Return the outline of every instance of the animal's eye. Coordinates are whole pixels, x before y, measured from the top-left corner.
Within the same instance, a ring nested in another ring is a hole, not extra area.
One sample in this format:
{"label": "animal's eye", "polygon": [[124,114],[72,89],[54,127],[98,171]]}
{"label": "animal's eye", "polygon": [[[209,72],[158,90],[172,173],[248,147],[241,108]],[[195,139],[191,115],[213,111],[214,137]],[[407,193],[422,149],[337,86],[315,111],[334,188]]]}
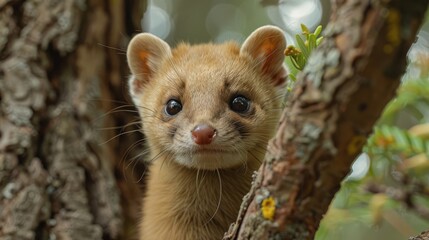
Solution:
{"label": "animal's eye", "polygon": [[174,99],[170,99],[167,103],[165,107],[165,111],[167,115],[172,116],[173,116],[179,113],[182,109],[182,103],[181,105],[180,101]]}
{"label": "animal's eye", "polygon": [[249,100],[243,96],[239,95],[240,96],[234,96],[231,100],[229,106],[230,104],[230,109],[238,113],[246,113],[249,111],[250,107],[250,100]]}

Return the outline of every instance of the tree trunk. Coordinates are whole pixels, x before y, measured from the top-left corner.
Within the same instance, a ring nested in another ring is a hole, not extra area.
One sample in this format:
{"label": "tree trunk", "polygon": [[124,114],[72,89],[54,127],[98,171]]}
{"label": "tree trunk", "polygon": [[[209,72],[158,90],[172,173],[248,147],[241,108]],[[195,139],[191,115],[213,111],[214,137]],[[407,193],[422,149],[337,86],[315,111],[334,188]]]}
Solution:
{"label": "tree trunk", "polygon": [[269,143],[268,152],[251,189],[244,202],[238,219],[223,239],[313,239],[320,222],[335,194],[339,190],[341,182],[348,173],[353,161],[360,152],[375,122],[386,104],[394,95],[406,65],[406,53],[413,42],[421,24],[428,5],[428,0],[407,1],[403,0],[378,1],[368,0],[334,0],[333,5],[333,16],[325,32],[326,40],[312,55],[299,79],[292,96],[282,116],[280,126],[275,137]]}
{"label": "tree trunk", "polygon": [[101,130],[106,126],[123,126],[135,117],[136,113],[102,114],[125,103],[127,70],[124,51],[130,35],[138,30],[146,1],[66,0],[62,1],[6,0],[0,2],[0,193],[0,239],[115,239],[130,239],[126,232],[128,220],[135,222],[139,189],[130,176],[127,182],[123,175],[133,174],[126,166],[130,163],[122,160],[126,150],[142,136],[128,135],[126,139],[119,137],[105,144],[101,144],[107,138],[116,135],[121,129]]}
{"label": "tree trunk", "polygon": [[[128,72],[125,62],[124,50],[131,34],[137,32],[146,1],[55,0],[0,0],[0,239],[130,239],[138,212],[140,184],[134,182],[145,170],[135,158],[138,154],[134,147],[141,143],[139,132],[122,136],[123,129],[107,128],[132,123],[137,115],[127,99],[126,79]],[[327,30],[325,43],[312,57],[283,116],[278,134],[270,143],[266,160],[234,226],[226,238],[255,239],[273,238],[288,239],[312,239],[320,221],[353,160],[360,150],[382,108],[393,95],[405,66],[405,55],[414,38],[428,4],[427,0],[404,1],[336,0],[333,21]],[[272,198],[275,214],[273,220],[263,217],[261,204]],[[131,132],[139,128],[131,126]]]}

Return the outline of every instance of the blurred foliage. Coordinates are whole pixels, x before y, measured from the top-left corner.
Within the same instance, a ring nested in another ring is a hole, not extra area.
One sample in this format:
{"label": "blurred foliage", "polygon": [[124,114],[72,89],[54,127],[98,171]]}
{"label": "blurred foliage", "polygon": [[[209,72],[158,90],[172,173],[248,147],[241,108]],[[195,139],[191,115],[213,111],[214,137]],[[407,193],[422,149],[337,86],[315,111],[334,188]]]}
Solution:
{"label": "blurred foliage", "polygon": [[[393,125],[396,118],[401,110],[407,109],[409,112],[411,109],[411,114],[415,115],[415,117],[421,121],[424,121],[423,116],[424,112],[418,109],[422,104],[427,104],[429,100],[429,95],[428,78],[422,78],[412,81],[407,81],[399,88],[397,97],[387,105],[385,109],[382,117],[379,121],[380,124]],[[425,67],[429,67],[429,62],[427,62]],[[429,75],[424,73],[423,75]]]}
{"label": "blurred foliage", "polygon": [[365,151],[371,156],[378,157],[386,157],[393,160],[397,159],[399,161],[393,164],[397,164],[401,171],[405,171],[408,172],[414,169],[419,169],[427,173],[425,168],[429,167],[429,161],[427,157],[429,154],[429,124],[425,124],[420,124],[415,126],[408,131],[397,127],[384,124],[375,127],[373,135],[368,140]]}

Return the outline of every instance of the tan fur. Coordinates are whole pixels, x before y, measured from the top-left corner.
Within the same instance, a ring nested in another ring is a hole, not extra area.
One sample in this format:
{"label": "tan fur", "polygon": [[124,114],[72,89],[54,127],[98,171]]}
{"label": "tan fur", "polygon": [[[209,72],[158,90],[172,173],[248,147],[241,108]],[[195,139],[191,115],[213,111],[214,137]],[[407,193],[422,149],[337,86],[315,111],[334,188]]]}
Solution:
{"label": "tan fur", "polygon": [[[254,32],[240,49],[236,43],[226,43],[221,45],[207,44],[193,46],[182,44],[172,51],[163,41],[149,34],[142,34],[133,39],[128,49],[127,55],[133,76],[130,81],[130,91],[142,118],[143,128],[151,154],[147,190],[143,203],[143,215],[140,227],[140,239],[187,239],[220,239],[236,217],[243,197],[249,189],[253,172],[258,168],[263,158],[267,141],[274,132],[281,106],[281,98],[279,91],[284,74],[282,54],[285,44],[281,31],[273,27],[263,27]],[[190,133],[197,124],[207,124],[214,127],[218,133],[211,144],[200,146],[192,141]],[[229,102],[236,94],[246,96],[251,102],[251,111],[247,114],[238,114],[230,109]],[[164,112],[165,104],[171,98],[179,100],[184,108],[176,116],[169,116]]]}
{"label": "tan fur", "polygon": [[[252,166],[246,171],[242,169],[219,170],[219,174],[221,178],[221,183],[217,171],[202,170],[198,171],[192,169],[184,168],[171,161],[166,160],[163,166],[161,161],[156,161],[151,168],[151,174],[148,183],[148,187],[144,204],[143,215],[143,220],[141,223],[140,239],[181,239],[185,240],[200,239],[221,239],[228,227],[237,216],[239,207],[243,197],[249,190],[252,172],[251,169],[255,170],[257,166]],[[222,193],[219,192],[222,187]]]}

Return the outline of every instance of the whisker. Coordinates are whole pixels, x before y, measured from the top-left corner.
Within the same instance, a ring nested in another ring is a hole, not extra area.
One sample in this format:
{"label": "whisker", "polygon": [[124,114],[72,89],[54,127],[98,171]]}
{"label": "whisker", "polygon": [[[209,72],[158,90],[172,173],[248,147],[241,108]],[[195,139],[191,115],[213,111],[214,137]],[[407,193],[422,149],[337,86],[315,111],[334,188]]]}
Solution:
{"label": "whisker", "polygon": [[140,183],[141,179],[142,180],[146,173],[147,169],[146,167],[145,169],[138,180],[137,179],[136,183]]}
{"label": "whisker", "polygon": [[[161,171],[164,164],[167,159],[167,158],[164,158],[162,162],[160,167],[160,171]],[[160,154],[159,153],[156,157],[155,155],[155,158],[151,159],[151,162],[155,160],[159,157]],[[167,152],[166,148],[165,150],[161,151],[161,153]],[[170,152],[167,156],[168,157],[170,156]]]}
{"label": "whisker", "polygon": [[103,145],[123,135],[136,132],[140,132],[142,130],[138,129],[134,129],[136,130],[132,130],[120,133],[104,142],[98,145]]}
{"label": "whisker", "polygon": [[91,102],[97,102],[95,101],[102,102],[107,102],[121,104],[122,106],[133,107],[134,107],[134,105],[129,103],[129,102],[112,99],[104,98],[87,98],[84,100]]}
{"label": "whisker", "polygon": [[[129,154],[130,154],[131,150],[141,143],[145,141],[145,139],[141,139],[139,140],[134,143],[129,147],[126,150],[123,157],[122,158],[121,162],[123,162],[125,164],[126,159]],[[122,168],[123,175],[125,179],[126,182],[127,180],[126,176],[125,171],[129,166],[132,162],[131,160],[130,162],[127,166]]]}
{"label": "whisker", "polygon": [[138,113],[138,111],[136,110],[131,110],[127,109],[121,110],[123,108],[129,107],[124,105],[125,106],[120,106],[116,107],[111,110],[108,111],[95,119],[95,121],[101,120],[100,119],[105,117],[110,114],[120,112],[122,111],[127,112]]}
{"label": "whisker", "polygon": [[216,169],[217,177],[218,175],[219,185],[219,199],[217,205],[217,206],[213,215],[212,216],[204,225],[206,225],[212,221],[219,210],[221,204],[222,196],[222,182],[220,174],[219,169]]}
{"label": "whisker", "polygon": [[126,50],[110,46],[100,43],[97,44],[99,45],[106,48],[119,51],[122,53],[126,53]]}
{"label": "whisker", "polygon": [[97,130],[102,131],[122,129],[121,131],[122,131],[126,128],[133,125],[137,125],[141,123],[140,120],[138,121],[129,123],[123,126],[110,127],[96,128]]}

